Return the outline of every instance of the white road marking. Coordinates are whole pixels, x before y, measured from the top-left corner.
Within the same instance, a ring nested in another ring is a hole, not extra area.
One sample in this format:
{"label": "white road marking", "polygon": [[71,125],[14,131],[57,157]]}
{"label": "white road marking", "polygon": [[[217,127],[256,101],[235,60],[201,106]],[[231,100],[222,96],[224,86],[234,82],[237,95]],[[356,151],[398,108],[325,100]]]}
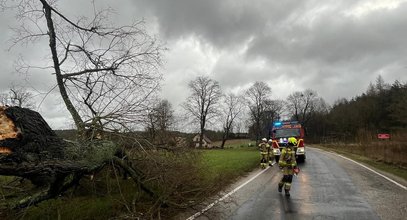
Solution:
{"label": "white road marking", "polygon": [[[252,181],[260,175],[270,168],[270,166],[267,167],[267,168],[261,171],[251,178],[244,183],[234,189],[219,199],[215,200],[214,202],[210,204],[200,211],[186,219],[188,220],[193,220],[207,211],[215,205],[220,202],[224,200],[243,187]],[[276,162],[275,162],[271,164],[274,165],[275,165]]]}
{"label": "white road marking", "polygon": [[[407,187],[388,177],[366,166],[362,164],[351,159],[341,155],[334,152],[328,151],[324,151],[333,155],[341,157],[358,165],[380,176],[391,182],[405,190],[407,190]],[[315,149],[314,147],[313,149]],[[319,148],[318,150],[320,150]]]}

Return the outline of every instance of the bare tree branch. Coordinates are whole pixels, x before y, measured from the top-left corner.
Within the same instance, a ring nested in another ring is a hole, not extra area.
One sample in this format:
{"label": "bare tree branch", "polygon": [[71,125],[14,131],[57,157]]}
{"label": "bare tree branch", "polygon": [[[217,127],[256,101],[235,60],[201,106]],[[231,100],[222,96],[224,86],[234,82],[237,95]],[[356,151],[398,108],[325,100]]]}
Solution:
{"label": "bare tree branch", "polygon": [[244,105],[243,104],[244,101],[242,97],[237,96],[233,94],[227,94],[224,98],[223,119],[223,133],[221,147],[223,150],[225,143],[229,137],[229,135],[231,132],[236,118],[240,115],[243,110]]}
{"label": "bare tree branch", "polygon": [[[15,28],[17,37],[14,43],[34,43],[38,40],[48,36],[50,57],[52,57],[52,67],[61,96],[74,121],[79,133],[83,133],[91,125],[87,122],[97,122],[102,126],[123,126],[127,123],[134,123],[138,121],[142,121],[141,114],[147,108],[149,99],[153,97],[158,88],[161,77],[159,70],[161,63],[161,53],[165,50],[156,39],[148,34],[144,26],[144,21],[135,22],[129,25],[119,26],[108,26],[111,9],[96,10],[95,4],[93,6],[94,14],[92,18],[80,17],[73,19],[69,18],[56,7],[55,1],[41,0],[21,0],[12,3],[8,1],[2,4],[2,8],[7,9],[6,3],[10,3],[12,8],[17,9],[19,19],[22,23],[21,28]],[[28,72],[35,67],[22,61],[18,66],[20,72]],[[45,70],[51,67],[46,66]]]}

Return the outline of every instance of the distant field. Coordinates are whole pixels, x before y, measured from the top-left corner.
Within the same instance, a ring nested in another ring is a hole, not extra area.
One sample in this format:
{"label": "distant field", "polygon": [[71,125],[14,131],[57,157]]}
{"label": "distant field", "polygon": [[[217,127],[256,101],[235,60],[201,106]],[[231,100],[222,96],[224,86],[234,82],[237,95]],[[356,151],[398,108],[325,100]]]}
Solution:
{"label": "distant field", "polygon": [[[249,145],[253,146],[255,145],[255,141],[252,141],[248,139],[234,139],[232,140],[227,140],[225,144],[225,148],[229,148],[244,147],[248,147]],[[215,141],[217,142],[213,142],[213,146],[219,146],[221,145],[221,141]]]}

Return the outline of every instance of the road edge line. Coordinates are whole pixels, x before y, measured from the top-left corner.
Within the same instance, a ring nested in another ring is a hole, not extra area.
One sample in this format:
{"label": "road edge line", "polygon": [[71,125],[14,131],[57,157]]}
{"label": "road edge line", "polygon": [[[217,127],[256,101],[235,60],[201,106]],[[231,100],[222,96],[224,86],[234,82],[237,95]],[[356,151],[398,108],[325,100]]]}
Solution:
{"label": "road edge line", "polygon": [[318,149],[318,150],[327,152],[328,153],[336,155],[342,157],[342,158],[350,161],[366,169],[380,176],[389,181],[405,190],[407,190],[407,187],[396,181],[380,173],[365,165],[356,161],[339,154],[331,151],[327,151],[316,148],[313,149]]}
{"label": "road edge line", "polygon": [[[198,217],[207,211],[215,205],[220,202],[224,200],[243,187],[252,181],[270,168],[272,166],[270,166],[265,169],[261,171],[251,178],[245,182],[228,193],[219,199],[215,200],[214,202],[210,204],[200,211],[196,213],[185,220],[193,220],[197,217]],[[275,161],[272,165],[276,164],[276,162]]]}

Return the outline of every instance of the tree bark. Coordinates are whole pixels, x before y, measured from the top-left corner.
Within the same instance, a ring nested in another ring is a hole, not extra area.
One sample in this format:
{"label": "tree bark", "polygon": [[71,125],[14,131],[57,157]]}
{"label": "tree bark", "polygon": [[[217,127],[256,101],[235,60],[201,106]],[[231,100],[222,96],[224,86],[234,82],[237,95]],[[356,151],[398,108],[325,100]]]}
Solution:
{"label": "tree bark", "polygon": [[46,18],[48,30],[49,40],[49,46],[52,54],[52,58],[54,66],[55,73],[58,87],[63,100],[74,121],[78,131],[79,135],[82,136],[84,132],[85,128],[84,123],[78,112],[72,103],[69,97],[64,84],[60,66],[56,44],[56,35],[53,22],[51,6],[44,0],[40,0],[43,6],[45,18]]}
{"label": "tree bark", "polygon": [[226,135],[223,135],[222,142],[220,148],[223,149],[224,149],[224,145],[225,145],[227,139]]}

